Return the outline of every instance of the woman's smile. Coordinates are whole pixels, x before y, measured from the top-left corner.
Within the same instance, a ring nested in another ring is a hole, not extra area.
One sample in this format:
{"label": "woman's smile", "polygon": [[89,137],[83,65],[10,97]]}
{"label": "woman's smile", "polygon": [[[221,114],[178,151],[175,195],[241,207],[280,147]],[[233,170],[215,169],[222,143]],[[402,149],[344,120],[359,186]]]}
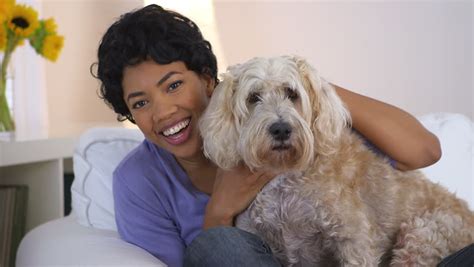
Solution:
{"label": "woman's smile", "polygon": [[161,135],[164,136],[165,141],[173,145],[177,145],[181,144],[185,142],[189,139],[192,128],[190,124],[191,124],[191,117],[189,117],[171,126],[160,132]]}

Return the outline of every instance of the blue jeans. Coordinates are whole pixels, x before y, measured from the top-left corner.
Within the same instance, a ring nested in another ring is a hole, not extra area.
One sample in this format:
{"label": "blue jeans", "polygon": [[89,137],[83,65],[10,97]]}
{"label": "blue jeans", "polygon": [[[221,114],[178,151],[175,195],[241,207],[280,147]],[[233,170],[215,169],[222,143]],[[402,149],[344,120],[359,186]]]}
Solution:
{"label": "blue jeans", "polygon": [[186,250],[184,258],[184,262],[183,266],[201,266],[210,267],[217,266],[221,267],[244,266],[281,266],[277,260],[273,255],[268,245],[257,236],[242,230],[235,227],[215,227],[201,232],[191,243]]}
{"label": "blue jeans", "polygon": [[[281,266],[272,253],[268,245],[257,236],[234,227],[215,227],[202,232],[193,240],[186,250],[184,260],[184,266],[201,266],[205,267],[222,266],[228,267],[239,266]],[[474,267],[474,244],[472,244],[447,257],[436,266],[440,267]]]}
{"label": "blue jeans", "polygon": [[470,245],[447,257],[440,262],[437,266],[440,267],[473,267],[474,265],[474,243]]}

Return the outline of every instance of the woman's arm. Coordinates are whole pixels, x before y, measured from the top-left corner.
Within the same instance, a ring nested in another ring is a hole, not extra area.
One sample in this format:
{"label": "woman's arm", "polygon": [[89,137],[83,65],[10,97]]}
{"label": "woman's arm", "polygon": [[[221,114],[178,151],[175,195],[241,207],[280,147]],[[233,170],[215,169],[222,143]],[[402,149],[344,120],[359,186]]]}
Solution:
{"label": "woman's arm", "polygon": [[396,162],[395,168],[402,170],[410,170],[432,165],[440,159],[441,155],[441,150],[439,141],[437,137],[422,126],[418,120],[408,113],[396,107],[350,91],[335,85],[336,91],[346,105],[350,112],[352,119],[352,126],[378,148]]}

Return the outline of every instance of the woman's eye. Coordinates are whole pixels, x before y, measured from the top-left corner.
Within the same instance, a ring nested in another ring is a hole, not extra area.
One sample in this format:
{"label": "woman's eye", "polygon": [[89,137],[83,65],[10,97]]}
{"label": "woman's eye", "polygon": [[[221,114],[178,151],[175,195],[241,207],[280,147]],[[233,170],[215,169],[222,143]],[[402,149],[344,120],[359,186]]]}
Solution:
{"label": "woman's eye", "polygon": [[285,88],[287,97],[292,101],[296,101],[294,100],[298,99],[298,95],[296,91],[294,89],[287,87]]}
{"label": "woman's eye", "polygon": [[248,97],[248,102],[251,104],[257,103],[257,102],[261,101],[261,98],[259,94],[257,93],[251,93]]}
{"label": "woman's eye", "polygon": [[168,89],[169,91],[173,91],[177,89],[182,83],[182,81],[175,81],[177,82],[173,82],[172,85],[171,83]]}
{"label": "woman's eye", "polygon": [[146,100],[142,100],[135,102],[132,106],[133,109],[138,109],[142,107],[148,103]]}

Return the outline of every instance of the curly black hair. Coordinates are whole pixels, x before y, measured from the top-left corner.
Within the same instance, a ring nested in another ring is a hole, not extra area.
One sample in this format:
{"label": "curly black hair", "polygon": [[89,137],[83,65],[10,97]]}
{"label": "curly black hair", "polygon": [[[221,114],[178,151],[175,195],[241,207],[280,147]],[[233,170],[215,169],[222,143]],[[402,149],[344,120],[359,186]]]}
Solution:
{"label": "curly black hair", "polygon": [[[91,66],[92,75],[101,81],[99,96],[117,113],[117,120],[122,121],[127,119],[135,123],[123,98],[123,89],[122,84],[123,72],[126,67],[138,64],[150,58],[159,64],[167,64],[177,61],[185,62],[186,67],[200,75],[208,75],[218,83],[217,74],[217,62],[210,43],[204,39],[197,25],[186,17],[174,11],[166,10],[155,4],[124,14],[113,24],[108,29],[101,41],[98,51],[98,62]],[[97,66],[97,73],[95,76],[92,70],[93,66]]]}

